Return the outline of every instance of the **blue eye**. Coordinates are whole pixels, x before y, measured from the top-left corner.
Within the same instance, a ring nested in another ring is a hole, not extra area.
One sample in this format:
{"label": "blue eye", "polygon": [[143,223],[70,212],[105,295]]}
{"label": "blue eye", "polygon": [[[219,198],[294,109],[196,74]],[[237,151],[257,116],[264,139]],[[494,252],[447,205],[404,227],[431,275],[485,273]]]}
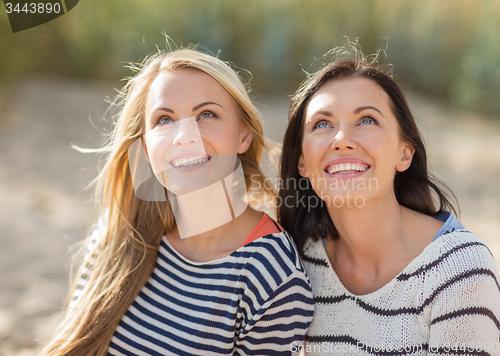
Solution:
{"label": "blue eye", "polygon": [[322,120],[318,121],[313,127],[312,130],[314,130],[320,128],[325,128],[330,127],[330,126],[329,122]]}
{"label": "blue eye", "polygon": [[173,122],[173,121],[170,117],[164,116],[162,117],[158,120],[158,124],[168,124]]}
{"label": "blue eye", "polygon": [[361,124],[376,124],[376,121],[372,118],[367,117],[362,119]]}
{"label": "blue eye", "polygon": [[198,120],[203,118],[216,117],[214,114],[208,111],[206,111],[202,113],[198,118]]}

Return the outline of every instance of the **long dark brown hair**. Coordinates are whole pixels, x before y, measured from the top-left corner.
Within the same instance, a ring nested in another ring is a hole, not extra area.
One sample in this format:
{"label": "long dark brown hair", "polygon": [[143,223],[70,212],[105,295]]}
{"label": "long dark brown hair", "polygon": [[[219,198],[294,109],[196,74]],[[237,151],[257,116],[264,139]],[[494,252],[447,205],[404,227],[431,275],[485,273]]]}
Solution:
{"label": "long dark brown hair", "polygon": [[[325,204],[316,194],[307,178],[302,177],[298,170],[299,157],[301,156],[304,124],[304,113],[310,100],[324,84],[332,80],[359,77],[370,79],[383,89],[390,99],[392,110],[399,124],[400,138],[412,145],[415,151],[410,167],[402,172],[396,172],[394,180],[394,189],[398,203],[408,208],[434,217],[449,209],[457,216],[457,212],[445,191],[457,201],[452,192],[441,182],[428,173],[426,149],[404,95],[392,77],[376,66],[374,60],[370,61],[365,57],[357,55],[355,59],[339,59],[328,64],[307,79],[294,94],[289,109],[289,123],[283,141],[281,164],[281,185],[279,191],[279,202],[288,202],[278,206],[278,221],[293,237],[301,252],[305,242],[310,237],[316,240],[322,237],[338,238],[338,233],[331,219]],[[311,206],[310,201],[320,201],[319,206]]]}

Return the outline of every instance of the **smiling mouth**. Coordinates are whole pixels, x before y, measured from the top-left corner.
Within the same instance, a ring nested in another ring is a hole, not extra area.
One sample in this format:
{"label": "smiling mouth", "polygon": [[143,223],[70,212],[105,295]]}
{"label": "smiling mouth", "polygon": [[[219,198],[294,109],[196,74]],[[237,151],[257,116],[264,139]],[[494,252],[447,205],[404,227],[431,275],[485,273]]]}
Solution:
{"label": "smiling mouth", "polygon": [[210,160],[212,156],[195,156],[197,157],[186,158],[182,158],[171,161],[170,164],[175,167],[189,167],[204,163]]}
{"label": "smiling mouth", "polygon": [[362,163],[337,163],[339,164],[334,164],[326,168],[325,171],[326,172],[330,174],[343,173],[349,173],[362,172],[370,168],[370,166],[366,164]]}

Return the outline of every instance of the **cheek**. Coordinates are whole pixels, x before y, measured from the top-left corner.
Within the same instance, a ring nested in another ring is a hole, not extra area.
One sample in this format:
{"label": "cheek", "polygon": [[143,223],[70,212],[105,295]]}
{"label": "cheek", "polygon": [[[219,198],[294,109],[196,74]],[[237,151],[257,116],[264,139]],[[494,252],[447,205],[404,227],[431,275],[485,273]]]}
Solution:
{"label": "cheek", "polygon": [[169,147],[171,146],[170,141],[165,139],[161,139],[161,137],[146,137],[145,141],[147,149],[150,162],[154,172],[157,173],[165,170],[169,167],[166,166],[167,162],[163,161],[167,153],[168,154]]}
{"label": "cheek", "polygon": [[304,162],[306,166],[312,166],[319,163],[324,155],[324,152],[329,149],[329,145],[325,142],[327,141],[318,138],[310,137],[304,139],[302,146],[302,150],[304,158]]}
{"label": "cheek", "polygon": [[236,155],[239,146],[240,140],[240,132],[237,128],[229,127],[224,128],[226,129],[220,130],[216,128],[201,130],[200,131],[202,138],[206,151],[211,153],[228,154]]}
{"label": "cheek", "polygon": [[393,186],[394,179],[396,172],[396,167],[399,157],[397,144],[393,141],[387,138],[384,140],[378,141],[378,144],[374,144],[369,148],[371,152],[375,152],[372,157],[374,160],[375,165],[374,176],[377,180],[377,185],[383,192]]}
{"label": "cheek", "polygon": [[368,137],[363,140],[361,145],[366,152],[375,160],[375,164],[381,168],[395,169],[395,165],[399,156],[399,143],[391,137],[385,135],[383,136],[373,135],[372,137]]}

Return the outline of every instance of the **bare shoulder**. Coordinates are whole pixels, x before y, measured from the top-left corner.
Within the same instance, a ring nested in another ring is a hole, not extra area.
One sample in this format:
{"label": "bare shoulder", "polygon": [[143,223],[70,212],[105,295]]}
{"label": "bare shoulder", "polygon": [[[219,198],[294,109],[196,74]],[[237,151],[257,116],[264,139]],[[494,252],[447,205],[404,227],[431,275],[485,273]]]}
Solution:
{"label": "bare shoulder", "polygon": [[407,236],[412,240],[421,244],[422,249],[430,243],[445,223],[431,216],[430,216],[405,207],[401,207],[402,222]]}

